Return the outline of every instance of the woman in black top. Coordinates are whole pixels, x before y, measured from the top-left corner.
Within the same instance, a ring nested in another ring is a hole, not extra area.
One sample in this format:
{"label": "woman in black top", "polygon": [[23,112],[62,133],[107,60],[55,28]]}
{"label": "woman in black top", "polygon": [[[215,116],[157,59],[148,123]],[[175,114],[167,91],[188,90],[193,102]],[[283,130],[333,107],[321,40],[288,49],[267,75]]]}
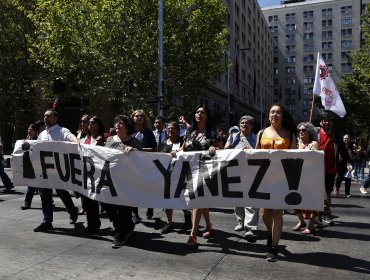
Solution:
{"label": "woman in black top", "polygon": [[[175,156],[175,153],[180,150],[183,144],[183,140],[180,136],[180,128],[179,123],[175,122],[170,122],[167,127],[167,131],[168,139],[162,144],[158,147],[159,152],[170,153]],[[173,209],[165,209],[167,220],[165,226],[161,229],[161,233],[164,234],[171,232],[173,229],[172,216],[173,218]],[[191,212],[187,210],[183,210],[184,214],[185,221],[184,228],[185,230],[191,228],[192,224],[191,219]]]}
{"label": "woman in black top", "polygon": [[[114,230],[115,234],[113,243],[112,248],[119,248],[123,246],[127,238],[132,235],[135,225],[132,220],[132,207],[128,206],[117,205],[109,204],[104,204],[104,208],[105,208],[111,221],[113,222]],[[131,129],[131,125],[130,118],[125,115],[117,115],[114,120],[114,124],[117,134],[108,138],[106,142],[106,147],[116,149],[122,151],[126,154],[133,150],[141,150],[141,145],[138,140],[130,136]]]}
{"label": "woman in black top", "polygon": [[[209,154],[213,156],[216,152],[216,149],[222,149],[223,145],[216,131],[212,129],[210,117],[210,112],[207,106],[198,104],[193,115],[193,126],[188,129],[184,139],[184,143],[182,147],[184,151],[201,151],[208,150]],[[197,242],[197,230],[202,216],[204,217],[206,224],[206,228],[203,234],[203,238],[208,239],[214,236],[214,231],[213,231],[208,208],[200,208],[198,209],[193,209],[193,222],[192,229],[187,243],[188,249],[197,248],[199,244]]]}
{"label": "woman in black top", "polygon": [[[133,129],[131,132],[131,136],[137,139],[141,143],[142,147],[142,151],[146,151],[153,152],[157,151],[157,143],[155,139],[154,133],[152,131],[149,127],[149,120],[143,110],[135,110],[131,115],[131,119],[133,123]],[[138,213],[138,208],[137,207],[133,208],[133,220],[135,224],[139,223],[141,219]],[[153,208],[148,208],[146,213],[147,219],[151,219],[153,216]]]}

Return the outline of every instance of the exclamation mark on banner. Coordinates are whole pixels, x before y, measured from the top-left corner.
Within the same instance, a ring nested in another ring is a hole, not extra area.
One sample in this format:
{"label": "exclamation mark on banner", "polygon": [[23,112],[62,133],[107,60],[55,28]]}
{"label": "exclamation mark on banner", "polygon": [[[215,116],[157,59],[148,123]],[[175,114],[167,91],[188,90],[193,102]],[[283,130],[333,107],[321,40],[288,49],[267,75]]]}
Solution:
{"label": "exclamation mark on banner", "polygon": [[285,174],[287,179],[289,190],[294,192],[290,192],[285,198],[285,202],[289,205],[298,205],[300,204],[302,200],[302,196],[297,192],[299,186],[301,175],[302,168],[304,160],[299,158],[297,159],[283,159],[281,160]]}
{"label": "exclamation mark on banner", "polygon": [[30,149],[30,145],[28,142],[24,142],[22,145],[22,150],[24,151],[23,158],[23,176],[24,178],[33,179],[35,178],[35,172],[32,163],[30,159],[29,151]]}

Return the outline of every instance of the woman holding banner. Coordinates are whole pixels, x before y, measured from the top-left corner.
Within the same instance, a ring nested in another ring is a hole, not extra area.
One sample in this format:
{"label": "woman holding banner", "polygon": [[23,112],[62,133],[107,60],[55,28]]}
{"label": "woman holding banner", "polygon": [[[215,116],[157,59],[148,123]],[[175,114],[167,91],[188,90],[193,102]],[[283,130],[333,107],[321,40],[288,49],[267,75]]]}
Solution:
{"label": "woman holding banner", "polygon": [[[307,122],[302,122],[297,126],[298,130],[298,149],[313,150],[320,150],[319,144],[317,141],[317,133],[315,129],[311,123]],[[294,231],[298,231],[303,230],[302,233],[306,235],[315,233],[314,219],[316,215],[316,211],[310,210],[294,210],[299,220],[298,224],[291,229]],[[307,228],[305,230],[306,224],[305,219],[309,219],[309,223]]]}
{"label": "woman holding banner", "polygon": [[[104,203],[104,207],[108,213],[109,219],[113,222],[114,230],[114,240],[112,246],[112,248],[116,249],[122,247],[125,243],[128,237],[132,235],[135,225],[132,219],[132,207],[128,206],[108,204]],[[114,120],[114,125],[117,134],[108,138],[105,147],[116,149],[122,151],[126,154],[133,150],[141,150],[141,145],[138,140],[130,135],[132,125],[129,117],[125,115],[117,115]]]}
{"label": "woman holding banner", "polygon": [[[265,127],[258,133],[256,147],[258,149],[297,149],[296,140],[296,127],[288,110],[282,104],[273,104],[268,112]],[[283,209],[262,209],[263,212],[262,217],[268,231],[267,247],[268,251],[266,258],[267,261],[274,262],[278,261],[278,244],[281,236],[283,225]]]}
{"label": "woman holding banner", "polygon": [[[193,115],[193,126],[188,129],[184,138],[184,143],[182,147],[184,151],[204,151],[208,150],[210,156],[215,155],[217,149],[223,149],[223,143],[221,139],[219,139],[218,133],[212,129],[210,112],[207,106],[198,104]],[[203,234],[203,238],[208,239],[214,237],[214,231],[210,220],[209,209],[207,208],[201,208],[199,209],[193,209],[193,223],[191,232],[187,244],[186,244],[189,249],[194,249],[198,247],[197,238],[197,230],[202,216],[204,217],[206,224],[206,228]]]}
{"label": "woman holding banner", "polygon": [[[180,136],[180,127],[178,122],[170,122],[167,127],[168,139],[159,146],[159,152],[167,153],[171,153],[173,156],[180,149],[183,143],[183,139]],[[173,209],[165,209],[166,216],[167,220],[165,226],[161,230],[161,234],[166,234],[174,230],[174,228],[172,219],[173,215]],[[190,229],[192,227],[191,214],[190,210],[183,210],[185,222],[184,225],[184,230]]]}
{"label": "woman holding banner", "polygon": [[[88,121],[88,130],[85,136],[79,140],[81,144],[87,144],[91,145],[104,146],[104,135],[105,131],[104,126],[100,118],[93,116]],[[81,194],[81,203],[86,214],[87,223],[86,232],[92,233],[100,229],[101,223],[99,216],[99,202],[91,199]]]}

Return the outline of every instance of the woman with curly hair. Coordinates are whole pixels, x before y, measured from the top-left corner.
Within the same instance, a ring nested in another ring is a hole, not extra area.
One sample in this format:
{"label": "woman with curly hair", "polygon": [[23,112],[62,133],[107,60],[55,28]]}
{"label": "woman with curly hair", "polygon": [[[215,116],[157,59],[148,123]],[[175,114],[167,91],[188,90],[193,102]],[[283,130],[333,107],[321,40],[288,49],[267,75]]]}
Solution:
{"label": "woman with curly hair", "polygon": [[[297,149],[296,140],[296,127],[288,110],[282,104],[273,104],[268,111],[265,127],[258,133],[257,138],[256,149]],[[278,259],[278,244],[281,236],[283,225],[283,209],[263,209],[262,218],[268,231],[268,236],[267,245],[268,253],[266,259],[271,262],[276,262]]]}
{"label": "woman with curly hair", "polygon": [[[314,127],[311,123],[307,122],[302,122],[297,126],[298,130],[298,149],[313,150],[320,150],[319,144],[317,141],[317,133]],[[306,235],[311,234],[315,232],[314,219],[316,215],[316,211],[310,210],[294,210],[299,220],[298,224],[291,229],[294,231],[298,231],[303,230],[302,233]],[[304,229],[306,227],[306,223],[304,219],[309,219],[309,223],[308,228]]]}

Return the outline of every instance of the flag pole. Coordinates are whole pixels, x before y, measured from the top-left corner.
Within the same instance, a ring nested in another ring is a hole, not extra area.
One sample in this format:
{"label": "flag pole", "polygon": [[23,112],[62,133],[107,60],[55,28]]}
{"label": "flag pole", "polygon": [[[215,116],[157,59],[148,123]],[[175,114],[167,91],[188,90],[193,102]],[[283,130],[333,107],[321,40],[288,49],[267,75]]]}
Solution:
{"label": "flag pole", "polygon": [[310,115],[309,122],[312,123],[312,117],[314,109],[314,100],[315,98],[313,92],[312,95],[312,99],[311,110]]}

